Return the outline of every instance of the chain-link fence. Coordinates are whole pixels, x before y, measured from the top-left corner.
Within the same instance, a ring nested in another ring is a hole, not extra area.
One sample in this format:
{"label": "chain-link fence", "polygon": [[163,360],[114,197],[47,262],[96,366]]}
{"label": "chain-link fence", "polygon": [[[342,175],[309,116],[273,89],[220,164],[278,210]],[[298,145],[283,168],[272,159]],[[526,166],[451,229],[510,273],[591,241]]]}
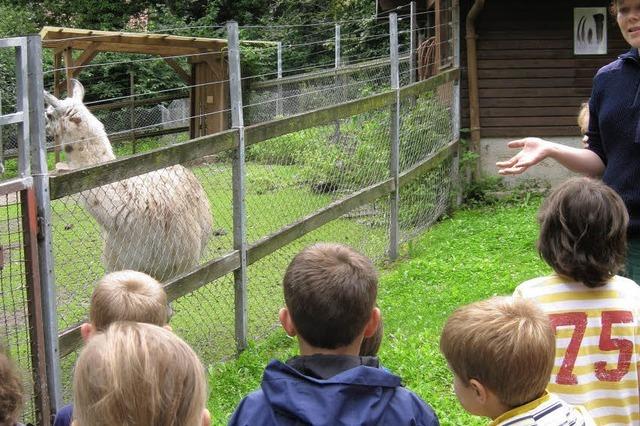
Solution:
{"label": "chain-link fence", "polygon": [[[163,281],[172,305],[172,328],[196,349],[206,365],[224,360],[246,346],[246,340],[266,335],[277,323],[277,310],[283,303],[280,285],[285,266],[300,249],[316,241],[336,241],[351,245],[379,263],[397,254],[398,244],[418,234],[448,210],[457,185],[458,93],[459,73],[456,68],[443,69],[434,77],[417,83],[417,65],[410,60],[416,49],[406,49],[413,28],[405,18],[391,32],[376,36],[387,56],[340,62],[335,68],[277,78],[241,77],[232,65],[243,50],[233,48],[234,36],[229,36],[229,78],[214,83],[231,91],[229,109],[207,113],[229,118],[231,130],[177,144],[156,139],[153,146],[160,149],[104,163],[98,158],[83,169],[49,177],[50,227],[42,230],[50,235],[54,264],[61,377],[57,378],[67,402],[71,395],[71,375],[80,344],[79,324],[86,320],[93,286],[108,270],[139,269]],[[188,98],[141,106],[123,106],[111,110],[94,108],[93,114],[103,123],[109,136],[146,130],[176,130],[190,125],[195,118]],[[6,202],[7,236],[2,235],[2,259],[13,260],[0,270],[4,318],[8,342],[16,341],[16,360],[29,359],[29,345],[19,339],[28,335],[21,322],[22,309],[24,270],[10,248],[19,232],[9,217],[21,218],[18,202]],[[108,153],[108,142],[88,127],[79,139],[61,141],[68,160],[92,147],[95,152]],[[239,119],[239,111],[244,111],[247,128]]]}
{"label": "chain-link fence", "polygon": [[0,194],[0,342],[0,346],[17,365],[19,370],[23,376],[27,398],[23,418],[29,422],[35,422],[35,406],[32,398],[33,392],[32,378],[28,374],[32,369],[32,361],[29,316],[29,295],[25,272],[27,268],[26,263],[22,203],[20,192]]}

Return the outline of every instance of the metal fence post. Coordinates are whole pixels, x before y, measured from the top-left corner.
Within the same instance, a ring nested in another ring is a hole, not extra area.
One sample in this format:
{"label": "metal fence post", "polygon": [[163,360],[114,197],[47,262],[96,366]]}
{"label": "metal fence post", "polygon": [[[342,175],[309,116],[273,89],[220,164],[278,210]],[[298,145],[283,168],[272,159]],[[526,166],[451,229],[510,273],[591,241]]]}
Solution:
{"label": "metal fence post", "polygon": [[42,55],[41,38],[37,35],[27,37],[28,59],[28,71],[29,123],[31,162],[35,193],[38,205],[37,210],[37,217],[39,229],[37,234],[38,246],[38,258],[42,295],[42,317],[45,325],[44,330],[45,352],[49,398],[52,414],[62,406],[61,381],[59,358],[58,335],[56,308],[56,288],[55,284],[52,243],[52,230],[51,203],[49,193],[49,186],[44,118]]}
{"label": "metal fence post", "polygon": [[247,347],[247,319],[248,315],[247,300],[247,247],[246,224],[245,195],[245,150],[242,95],[238,23],[234,21],[227,23],[229,70],[229,80],[232,122],[232,127],[238,130],[238,146],[234,153],[233,166],[233,223],[234,249],[240,252],[240,267],[234,271],[235,301],[235,335],[237,351],[241,351]]}
{"label": "metal fence post", "polygon": [[341,66],[341,28],[340,24],[335,24],[335,64],[334,66],[336,70]]}
{"label": "metal fence post", "polygon": [[135,79],[133,67],[129,69],[130,83],[130,95],[129,99],[130,103],[129,107],[130,115],[130,134],[132,138],[132,154],[136,153],[137,144],[135,128],[135,92]]}
{"label": "metal fence post", "polygon": [[[283,94],[282,89],[282,84],[278,82],[277,89],[276,114],[277,118],[283,115],[283,105],[282,98]],[[282,42],[277,42],[277,79],[279,82],[282,78]]]}
{"label": "metal fence post", "polygon": [[416,2],[412,1],[410,4],[410,68],[409,72],[410,78],[410,83],[414,83],[416,81],[417,63],[417,49],[416,40],[417,30],[416,7]]}
{"label": "metal fence post", "polygon": [[[3,174],[4,172],[4,148],[3,131],[2,133],[3,126],[0,126],[0,169]],[[2,93],[0,90],[0,117],[2,114]]]}
{"label": "metal fence post", "polygon": [[[452,0],[451,23],[451,33],[453,45],[453,64],[454,68],[460,68],[460,15],[459,0]],[[460,108],[460,79],[456,79],[453,84],[453,92],[452,94],[453,100],[451,117],[452,121],[452,132],[453,140],[460,140],[460,134],[461,119]],[[460,170],[460,163],[461,149],[459,143],[454,157],[452,166],[453,176],[453,184],[456,189],[455,198],[455,207],[462,205],[462,182]]]}
{"label": "metal fence post", "polygon": [[[339,69],[341,66],[341,28],[340,24],[335,24],[335,57],[334,61],[335,79],[335,84],[343,97],[344,95],[344,91],[341,87],[344,80],[340,77],[339,73]],[[335,120],[334,143],[339,143],[341,135],[340,120]]]}
{"label": "metal fence post", "polygon": [[391,105],[390,118],[390,174],[394,184],[394,189],[390,195],[390,239],[389,256],[392,261],[397,259],[399,246],[399,204],[400,200],[399,175],[400,113],[399,69],[398,33],[397,20],[397,14],[394,12],[389,15],[390,45],[390,59],[391,89],[395,90],[396,96],[395,103]]}

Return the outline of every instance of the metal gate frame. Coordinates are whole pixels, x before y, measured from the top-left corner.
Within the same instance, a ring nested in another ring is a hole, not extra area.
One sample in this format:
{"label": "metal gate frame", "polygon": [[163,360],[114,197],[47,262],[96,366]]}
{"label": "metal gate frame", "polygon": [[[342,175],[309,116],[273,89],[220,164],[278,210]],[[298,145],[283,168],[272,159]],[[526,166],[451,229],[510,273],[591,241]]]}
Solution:
{"label": "metal gate frame", "polygon": [[45,143],[42,59],[41,41],[39,36],[34,36],[0,39],[0,48],[11,48],[15,50],[16,68],[16,112],[0,116],[0,126],[17,124],[18,158],[18,177],[0,183],[0,196],[19,192],[25,266],[25,279],[27,286],[27,303],[30,347],[36,423],[41,426],[51,424],[56,411],[61,406],[60,377],[59,371],[55,287],[53,276],[53,261],[51,241],[51,218]]}

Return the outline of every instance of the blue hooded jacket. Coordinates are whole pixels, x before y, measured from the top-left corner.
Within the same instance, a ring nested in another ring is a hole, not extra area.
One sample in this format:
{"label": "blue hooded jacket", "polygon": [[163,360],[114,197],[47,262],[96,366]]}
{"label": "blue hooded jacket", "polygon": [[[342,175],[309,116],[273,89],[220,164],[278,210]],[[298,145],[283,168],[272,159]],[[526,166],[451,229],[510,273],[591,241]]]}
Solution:
{"label": "blue hooded jacket", "polygon": [[[260,390],[252,393],[242,400],[229,422],[231,426],[280,425],[312,425],[316,426],[329,425],[417,425],[438,426],[439,422],[431,407],[414,394],[403,387],[400,378],[381,368],[359,365],[324,379],[306,375],[289,365],[276,361],[271,361],[265,370]],[[319,357],[315,355],[311,357],[298,357],[298,359]]]}

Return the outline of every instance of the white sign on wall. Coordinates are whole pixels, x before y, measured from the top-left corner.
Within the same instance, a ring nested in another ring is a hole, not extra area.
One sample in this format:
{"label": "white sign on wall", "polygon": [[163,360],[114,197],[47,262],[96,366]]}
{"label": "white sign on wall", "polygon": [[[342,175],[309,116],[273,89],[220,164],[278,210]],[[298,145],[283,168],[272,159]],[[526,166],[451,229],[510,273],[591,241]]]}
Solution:
{"label": "white sign on wall", "polygon": [[607,54],[607,12],[605,7],[576,7],[574,10],[574,55]]}

